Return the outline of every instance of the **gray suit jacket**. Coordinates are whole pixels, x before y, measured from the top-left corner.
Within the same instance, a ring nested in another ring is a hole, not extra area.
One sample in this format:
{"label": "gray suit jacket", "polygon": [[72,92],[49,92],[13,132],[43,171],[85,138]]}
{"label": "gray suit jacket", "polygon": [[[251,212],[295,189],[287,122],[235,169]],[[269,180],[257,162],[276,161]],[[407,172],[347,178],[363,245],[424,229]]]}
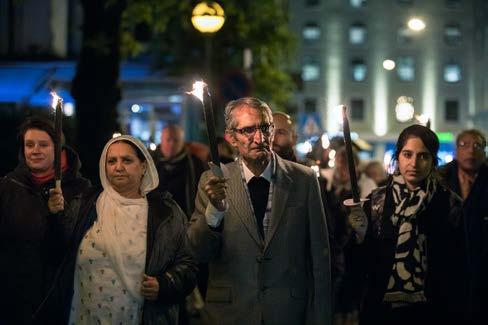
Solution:
{"label": "gray suit jacket", "polygon": [[209,262],[209,280],[206,301],[207,311],[215,324],[261,324],[270,325],[331,324],[332,320],[330,264],[328,233],[316,175],[310,168],[277,157],[276,176],[274,187],[269,231],[265,241],[261,239],[241,175],[238,161],[225,165],[229,177],[227,194],[229,206],[219,230],[211,229],[206,223],[205,212],[208,202],[203,186],[211,175],[208,171],[202,175],[193,213],[188,231],[190,243],[197,259],[202,262]]}

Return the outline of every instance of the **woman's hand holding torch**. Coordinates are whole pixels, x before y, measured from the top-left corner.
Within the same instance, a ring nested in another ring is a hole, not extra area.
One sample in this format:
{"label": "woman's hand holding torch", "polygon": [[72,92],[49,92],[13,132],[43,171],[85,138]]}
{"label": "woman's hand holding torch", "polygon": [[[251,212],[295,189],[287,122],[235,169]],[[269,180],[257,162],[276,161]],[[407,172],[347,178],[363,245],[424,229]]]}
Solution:
{"label": "woman's hand holding torch", "polygon": [[62,190],[57,188],[53,188],[49,190],[49,193],[48,206],[50,213],[54,214],[58,213],[64,210],[64,198],[62,192]]}

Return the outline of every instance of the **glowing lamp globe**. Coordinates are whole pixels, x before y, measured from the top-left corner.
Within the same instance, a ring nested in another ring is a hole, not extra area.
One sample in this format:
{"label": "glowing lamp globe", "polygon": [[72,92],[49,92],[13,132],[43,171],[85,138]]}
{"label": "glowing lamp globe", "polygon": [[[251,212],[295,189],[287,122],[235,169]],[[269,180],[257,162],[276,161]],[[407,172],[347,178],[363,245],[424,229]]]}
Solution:
{"label": "glowing lamp globe", "polygon": [[400,96],[397,100],[397,104],[395,108],[396,115],[396,119],[400,122],[406,122],[412,120],[415,112],[413,104],[413,99],[410,97],[404,96]]}
{"label": "glowing lamp globe", "polygon": [[221,29],[225,21],[225,17],[223,8],[219,4],[215,2],[201,2],[195,6],[192,12],[192,16],[191,20],[194,27],[199,31],[203,33],[214,33]]}
{"label": "glowing lamp globe", "polygon": [[409,20],[407,24],[409,28],[410,29],[414,31],[422,31],[426,26],[425,22],[422,19],[415,17]]}

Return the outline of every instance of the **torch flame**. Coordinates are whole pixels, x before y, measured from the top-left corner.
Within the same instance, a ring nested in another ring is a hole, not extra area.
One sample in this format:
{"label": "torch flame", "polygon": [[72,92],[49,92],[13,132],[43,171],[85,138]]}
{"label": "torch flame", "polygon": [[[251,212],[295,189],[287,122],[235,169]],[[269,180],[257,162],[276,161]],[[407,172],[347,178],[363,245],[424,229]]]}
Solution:
{"label": "torch flame", "polygon": [[203,97],[204,87],[208,86],[202,81],[196,81],[193,85],[193,89],[191,92],[187,92],[187,94],[189,94],[193,95],[197,98],[203,103]]}
{"label": "torch flame", "polygon": [[55,91],[51,91],[50,94],[52,97],[52,103],[51,105],[54,110],[55,110],[58,103],[58,102],[63,100],[62,97],[58,96],[56,92]]}

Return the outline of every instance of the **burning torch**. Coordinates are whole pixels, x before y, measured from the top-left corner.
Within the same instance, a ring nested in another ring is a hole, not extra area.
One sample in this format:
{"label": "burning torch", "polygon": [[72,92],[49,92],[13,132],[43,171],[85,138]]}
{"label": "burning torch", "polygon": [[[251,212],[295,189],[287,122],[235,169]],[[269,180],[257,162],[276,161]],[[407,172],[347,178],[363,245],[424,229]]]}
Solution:
{"label": "burning torch", "polygon": [[51,93],[52,99],[52,107],[55,113],[55,137],[54,141],[55,149],[54,165],[55,173],[55,186],[56,190],[61,190],[61,184],[62,174],[61,163],[62,141],[62,105],[63,99],[56,94],[53,90]]}
{"label": "burning torch", "polygon": [[196,81],[193,85],[193,90],[187,93],[193,95],[200,100],[203,106],[203,110],[210,150],[210,160],[209,165],[212,172],[216,177],[223,178],[223,172],[220,166],[220,162],[216,137],[215,123],[214,119],[211,96],[207,84],[202,81]]}
{"label": "burning torch", "polygon": [[344,206],[354,206],[359,205],[367,199],[360,199],[360,192],[357,180],[357,176],[356,171],[353,154],[352,147],[352,141],[351,139],[349,123],[347,115],[347,107],[344,105],[342,105],[343,128],[345,148],[350,181],[351,187],[352,198],[344,201]]}

